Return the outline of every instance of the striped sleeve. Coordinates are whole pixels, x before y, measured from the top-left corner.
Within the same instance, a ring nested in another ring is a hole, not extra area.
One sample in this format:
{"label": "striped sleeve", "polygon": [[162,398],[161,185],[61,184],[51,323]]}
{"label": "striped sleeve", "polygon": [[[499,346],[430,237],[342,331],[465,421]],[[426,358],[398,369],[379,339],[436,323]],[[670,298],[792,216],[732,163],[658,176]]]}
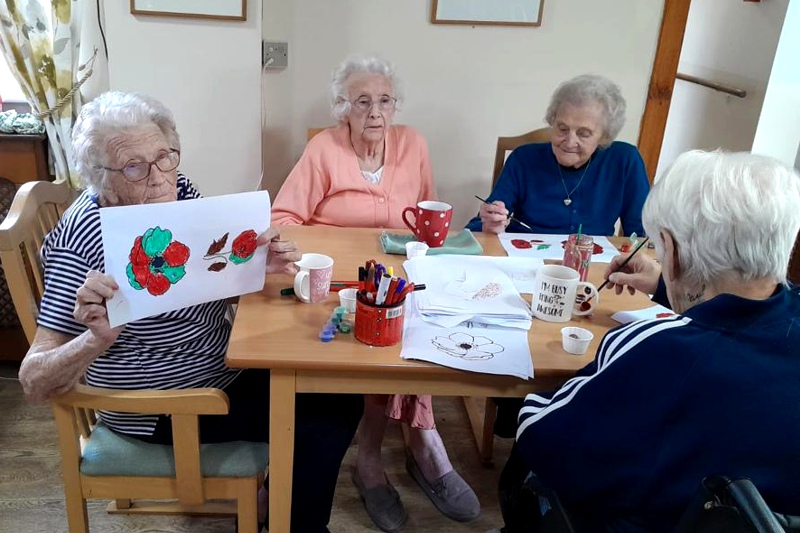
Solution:
{"label": "striped sleeve", "polygon": [[677,315],[667,318],[636,322],[612,330],[602,340],[593,365],[568,381],[550,397],[537,394],[528,395],[520,412],[517,436],[517,449],[529,468],[537,474],[544,483],[573,501],[604,501],[611,494],[628,505],[636,505],[638,483],[647,477],[646,469],[650,466],[631,460],[640,454],[641,449],[657,449],[661,445],[663,428],[667,426],[668,408],[654,409],[654,404],[669,404],[694,363],[693,355],[682,356],[686,329],[690,329],[691,319]]}
{"label": "striped sleeve", "polygon": [[73,313],[77,291],[85,281],[87,274],[91,269],[85,260],[75,252],[64,248],[49,248],[47,256],[47,266],[44,279],[45,291],[41,301],[39,318],[38,322],[40,326],[68,335],[77,336],[85,331],[86,327],[78,322],[73,317]]}
{"label": "striped sleeve", "polygon": [[537,394],[531,394],[526,397],[524,405],[519,414],[519,427],[517,433],[517,439],[533,424],[568,404],[574,399],[581,389],[589,384],[594,380],[601,380],[602,373],[632,349],[650,337],[664,331],[688,324],[691,319],[677,315],[667,318],[634,322],[611,331],[603,338],[593,363],[594,371],[587,375],[579,375],[566,382],[556,393],[549,397]]}

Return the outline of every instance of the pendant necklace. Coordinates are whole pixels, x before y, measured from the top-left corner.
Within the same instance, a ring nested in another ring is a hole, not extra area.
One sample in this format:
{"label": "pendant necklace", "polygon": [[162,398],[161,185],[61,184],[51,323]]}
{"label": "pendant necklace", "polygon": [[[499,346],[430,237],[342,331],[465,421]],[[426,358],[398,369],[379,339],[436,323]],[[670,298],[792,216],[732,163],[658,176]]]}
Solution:
{"label": "pendant necklace", "polygon": [[571,196],[577,189],[581,185],[582,181],[586,174],[591,163],[591,156],[578,182],[574,188],[570,191],[567,190],[566,184],[562,173],[560,164],[556,161],[558,170],[566,195],[566,196],[563,200],[564,206],[570,206],[572,202]]}

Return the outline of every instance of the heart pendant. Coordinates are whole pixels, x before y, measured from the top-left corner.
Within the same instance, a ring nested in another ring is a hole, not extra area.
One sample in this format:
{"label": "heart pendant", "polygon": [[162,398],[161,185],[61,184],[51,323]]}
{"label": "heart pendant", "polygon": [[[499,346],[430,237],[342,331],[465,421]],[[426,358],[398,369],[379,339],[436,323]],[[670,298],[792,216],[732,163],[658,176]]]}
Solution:
{"label": "heart pendant", "polygon": [[572,200],[568,197],[564,199],[563,202],[565,206],[569,206],[572,202]]}

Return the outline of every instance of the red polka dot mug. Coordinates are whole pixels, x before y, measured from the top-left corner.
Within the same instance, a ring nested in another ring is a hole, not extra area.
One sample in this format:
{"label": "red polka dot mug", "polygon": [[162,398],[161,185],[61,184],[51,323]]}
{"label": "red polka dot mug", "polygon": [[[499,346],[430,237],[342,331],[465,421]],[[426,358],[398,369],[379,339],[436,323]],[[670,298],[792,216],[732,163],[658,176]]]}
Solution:
{"label": "red polka dot mug", "polygon": [[[404,222],[414,234],[419,242],[425,242],[430,248],[441,247],[444,243],[450,227],[453,209],[451,205],[443,202],[435,201],[421,201],[414,207],[408,207],[403,210],[402,217]],[[414,223],[412,224],[407,217],[410,214],[414,215]]]}

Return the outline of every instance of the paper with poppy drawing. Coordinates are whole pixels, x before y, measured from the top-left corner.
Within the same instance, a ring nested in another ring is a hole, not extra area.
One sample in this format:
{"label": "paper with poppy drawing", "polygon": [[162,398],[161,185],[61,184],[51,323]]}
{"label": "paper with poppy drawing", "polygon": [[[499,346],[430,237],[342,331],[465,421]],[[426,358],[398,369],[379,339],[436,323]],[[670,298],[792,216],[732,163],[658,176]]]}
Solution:
{"label": "paper with poppy drawing", "polygon": [[257,236],[267,229],[270,223],[270,199],[267,190],[176,202],[107,208],[100,209],[102,234],[106,273],[112,275],[120,288],[106,305],[112,327],[147,317],[203,303],[257,291],[264,287],[266,266],[266,248],[256,246]]}
{"label": "paper with poppy drawing", "polygon": [[453,327],[440,327],[424,321],[411,310],[405,319],[401,358],[420,360],[462,370],[482,373],[514,376],[523,379],[533,378],[533,366],[528,340],[528,331],[516,328],[505,328],[472,321],[468,321]]}
{"label": "paper with poppy drawing", "polygon": [[[508,256],[519,257],[537,258],[543,260],[562,260],[564,255],[563,244],[567,239],[569,235],[559,234],[504,233],[497,235]],[[595,252],[592,257],[592,262],[601,263],[609,263],[619,252],[606,236],[593,236],[595,247]]]}

